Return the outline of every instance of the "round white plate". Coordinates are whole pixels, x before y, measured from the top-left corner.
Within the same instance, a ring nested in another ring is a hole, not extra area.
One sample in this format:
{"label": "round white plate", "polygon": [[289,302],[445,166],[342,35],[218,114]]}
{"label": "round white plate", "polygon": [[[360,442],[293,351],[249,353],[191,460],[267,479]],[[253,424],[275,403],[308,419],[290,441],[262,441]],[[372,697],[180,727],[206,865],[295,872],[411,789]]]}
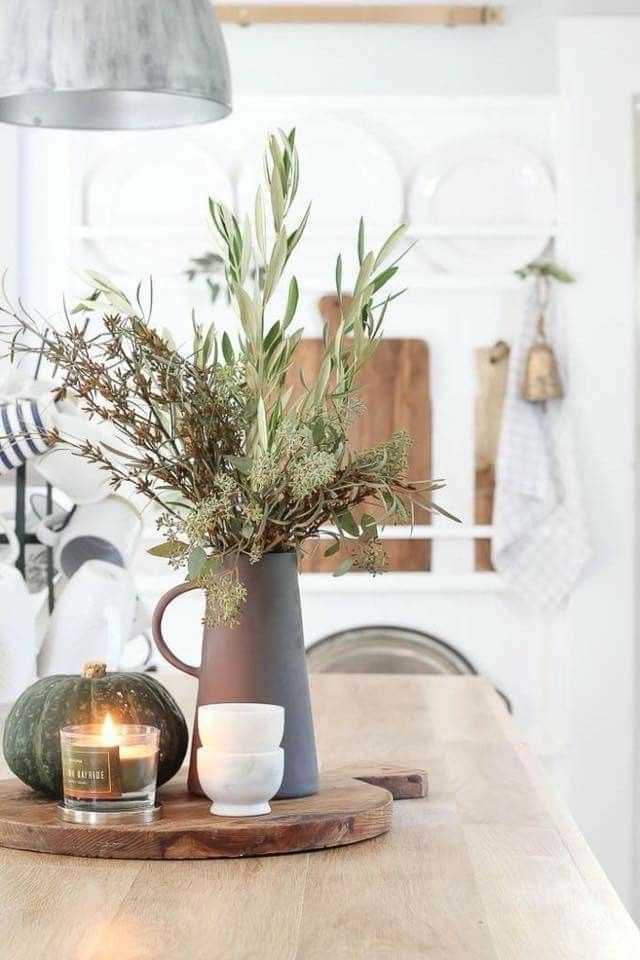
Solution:
{"label": "round white plate", "polygon": [[[334,246],[338,240],[343,244],[351,232],[356,243],[359,218],[363,217],[372,242],[380,235],[389,233],[402,222],[404,201],[402,178],[393,158],[384,144],[365,130],[352,123],[328,118],[309,118],[297,128],[296,145],[299,153],[301,174],[298,195],[291,212],[289,221],[292,227],[303,214],[308,203],[312,202],[311,214],[305,236],[309,239],[331,239]],[[247,150],[247,161],[240,166],[237,183],[237,201],[240,212],[252,216],[257,186],[262,180],[262,149]]]}
{"label": "round white plate", "polygon": [[[516,143],[500,138],[467,141],[437,150],[420,164],[412,182],[409,198],[409,220],[418,229],[439,228],[452,230],[452,236],[427,237],[423,246],[432,261],[446,270],[467,273],[498,273],[514,271],[537,258],[547,245],[550,235],[544,231],[555,219],[555,193],[549,170],[538,156]],[[540,226],[540,234],[501,236],[455,236],[455,227],[464,228],[525,228],[533,231]]]}
{"label": "round white plate", "polygon": [[234,202],[232,185],[225,171],[209,153],[185,139],[156,137],[153,142],[138,140],[110,153],[86,179],[84,226],[96,231],[93,248],[105,264],[85,264],[141,277],[147,274],[168,275],[179,274],[187,268],[190,257],[201,255],[211,244],[208,222],[208,198],[212,196],[230,205]]}

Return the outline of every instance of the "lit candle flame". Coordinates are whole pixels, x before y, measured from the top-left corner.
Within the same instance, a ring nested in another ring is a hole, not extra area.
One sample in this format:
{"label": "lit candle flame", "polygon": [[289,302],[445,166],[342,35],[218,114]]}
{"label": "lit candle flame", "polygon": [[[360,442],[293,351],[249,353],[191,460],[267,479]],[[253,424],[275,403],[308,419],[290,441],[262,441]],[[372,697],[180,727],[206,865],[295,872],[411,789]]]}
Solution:
{"label": "lit candle flame", "polygon": [[116,727],[109,712],[107,712],[102,726],[101,735],[101,743],[105,746],[117,746],[117,738]]}

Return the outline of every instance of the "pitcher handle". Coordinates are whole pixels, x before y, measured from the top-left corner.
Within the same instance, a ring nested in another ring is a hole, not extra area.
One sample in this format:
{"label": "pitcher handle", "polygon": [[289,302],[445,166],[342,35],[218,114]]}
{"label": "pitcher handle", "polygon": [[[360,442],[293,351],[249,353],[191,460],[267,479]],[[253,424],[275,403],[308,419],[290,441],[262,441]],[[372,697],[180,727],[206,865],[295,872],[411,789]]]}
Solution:
{"label": "pitcher handle", "polygon": [[160,599],[154,611],[152,619],[152,634],[157,648],[163,657],[171,664],[179,670],[195,677],[199,677],[200,668],[184,663],[170,650],[165,641],[162,632],[162,620],[167,607],[171,601],[181,594],[194,589],[201,589],[201,585],[195,582],[187,581],[167,591]]}

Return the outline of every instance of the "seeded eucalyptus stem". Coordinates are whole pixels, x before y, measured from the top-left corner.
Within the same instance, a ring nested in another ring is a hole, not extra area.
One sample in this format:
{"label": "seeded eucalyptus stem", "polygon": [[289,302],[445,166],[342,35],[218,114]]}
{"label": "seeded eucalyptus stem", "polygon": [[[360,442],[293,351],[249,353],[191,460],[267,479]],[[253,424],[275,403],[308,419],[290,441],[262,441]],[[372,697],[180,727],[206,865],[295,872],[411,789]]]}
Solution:
{"label": "seeded eucalyptus stem", "polygon": [[[412,523],[416,506],[451,516],[429,499],[442,482],[407,478],[407,453],[412,440],[402,431],[369,449],[353,451],[348,444],[349,423],[365,413],[356,380],[379,346],[386,311],[399,292],[385,293],[403,255],[394,254],[405,230],[398,226],[377,251],[367,251],[364,224],[360,221],[357,239],[358,270],[344,297],[342,256],[337,257],[335,276],[339,315],[335,331],[322,324],[323,353],[317,377],[309,384],[302,373],[294,375],[303,327],[294,325],[299,298],[297,279],[289,275],[285,306],[276,309],[274,295],[303,236],[311,207],[291,226],[300,177],[294,130],[268,137],[263,182],[257,190],[252,218],[241,224],[228,208],[212,198],[208,203],[217,251],[199,259],[198,268],[213,264],[224,276],[229,300],[238,315],[236,339],[192,318],[193,340],[189,354],[178,349],[169,334],[152,327],[153,286],[143,307],[141,285],[132,303],[124,292],[95,271],[86,274],[89,292],[57,326],[37,320],[20,304],[13,308],[4,290],[0,336],[12,360],[27,352],[45,357],[55,372],[55,398],[73,397],[90,417],[102,419],[113,429],[114,442],[80,442],[56,434],[52,439],[105,470],[115,491],[125,484],[158,506],[161,543],[149,550],[203,586],[207,595],[207,623],[235,623],[246,594],[236,572],[239,555],[257,563],[266,553],[294,550],[301,554],[328,537],[327,557],[348,548],[335,573],[340,576],[355,565],[379,573],[388,563],[378,534],[384,523]],[[366,509],[357,520],[352,511],[357,507]]]}

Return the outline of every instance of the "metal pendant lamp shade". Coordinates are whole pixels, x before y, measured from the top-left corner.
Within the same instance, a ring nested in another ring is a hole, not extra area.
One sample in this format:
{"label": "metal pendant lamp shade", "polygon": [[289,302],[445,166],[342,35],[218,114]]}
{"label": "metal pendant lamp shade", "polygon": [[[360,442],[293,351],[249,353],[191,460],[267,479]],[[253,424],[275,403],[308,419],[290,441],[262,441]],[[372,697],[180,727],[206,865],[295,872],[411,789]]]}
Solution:
{"label": "metal pendant lamp shade", "polygon": [[224,41],[210,0],[2,0],[0,7],[0,121],[19,125],[76,129],[145,129],[170,127],[222,120],[231,110],[230,74]]}

